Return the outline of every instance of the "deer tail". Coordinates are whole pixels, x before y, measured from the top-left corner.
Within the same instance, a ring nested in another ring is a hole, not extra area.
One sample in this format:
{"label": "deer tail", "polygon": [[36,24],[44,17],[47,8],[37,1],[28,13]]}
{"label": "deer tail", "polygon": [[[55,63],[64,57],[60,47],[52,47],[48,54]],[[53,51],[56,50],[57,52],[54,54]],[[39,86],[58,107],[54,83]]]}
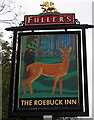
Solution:
{"label": "deer tail", "polygon": [[28,65],[26,69],[28,72],[30,70],[31,66],[32,65]]}

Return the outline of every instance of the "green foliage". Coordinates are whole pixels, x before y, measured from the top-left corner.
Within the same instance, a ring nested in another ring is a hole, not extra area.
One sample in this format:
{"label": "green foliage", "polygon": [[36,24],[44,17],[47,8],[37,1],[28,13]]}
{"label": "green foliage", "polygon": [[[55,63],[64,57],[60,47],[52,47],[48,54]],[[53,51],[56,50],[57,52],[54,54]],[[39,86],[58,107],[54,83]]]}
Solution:
{"label": "green foliage", "polygon": [[12,47],[10,46],[8,41],[3,41],[2,44],[2,51],[3,49],[2,53],[2,57],[3,55],[2,60],[3,62],[10,59],[11,55],[10,57],[11,53],[11,51]]}
{"label": "green foliage", "polygon": [[42,44],[46,44],[46,41],[41,41]]}
{"label": "green foliage", "polygon": [[9,60],[11,56],[11,47],[7,41],[3,41],[2,44],[2,109],[3,119],[6,119],[8,115],[8,109],[9,95],[9,84],[10,74],[11,62]]}
{"label": "green foliage", "polygon": [[39,49],[45,49],[47,47],[43,46],[40,46]]}

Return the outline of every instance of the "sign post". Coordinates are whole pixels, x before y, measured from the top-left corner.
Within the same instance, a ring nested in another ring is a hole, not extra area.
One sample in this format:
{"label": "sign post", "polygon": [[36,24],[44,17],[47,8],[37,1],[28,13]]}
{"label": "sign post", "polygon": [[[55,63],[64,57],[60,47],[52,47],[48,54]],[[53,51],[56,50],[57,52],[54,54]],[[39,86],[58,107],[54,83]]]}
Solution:
{"label": "sign post", "polygon": [[[68,117],[87,116],[89,115],[88,92],[87,71],[86,48],[86,39],[85,30],[89,28],[93,28],[94,26],[86,24],[81,25],[79,21],[75,18],[75,14],[73,13],[64,14],[60,14],[54,6],[54,3],[50,2],[44,2],[41,5],[44,12],[38,15],[26,15],[23,23],[18,27],[5,28],[6,30],[14,32],[13,47],[12,62],[11,78],[10,83],[11,84],[10,95],[9,116],[43,116],[43,120],[52,120],[52,116],[63,117]],[[52,30],[49,32],[34,32],[34,30]],[[71,30],[76,30],[77,31],[71,31]],[[71,29],[70,31],[67,29]],[[16,56],[17,53],[17,60]],[[18,40],[17,38],[18,35]],[[84,90],[83,88],[84,85]],[[84,97],[83,95],[84,92]]]}

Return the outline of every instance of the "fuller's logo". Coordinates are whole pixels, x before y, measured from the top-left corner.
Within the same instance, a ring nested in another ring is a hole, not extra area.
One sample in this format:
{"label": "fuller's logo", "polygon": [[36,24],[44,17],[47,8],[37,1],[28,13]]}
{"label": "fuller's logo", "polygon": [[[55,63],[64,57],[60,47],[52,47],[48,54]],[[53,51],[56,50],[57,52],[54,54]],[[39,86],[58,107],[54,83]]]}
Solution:
{"label": "fuller's logo", "polygon": [[54,12],[52,11],[57,12],[58,12],[56,8],[55,9],[54,4],[55,3],[51,2],[45,1],[47,2],[42,2],[44,3],[39,5],[42,6],[43,12],[43,13],[47,12],[45,13],[50,12]]}
{"label": "fuller's logo", "polygon": [[26,15],[25,18],[25,25],[32,25],[45,24],[74,24],[74,20],[75,16],[74,14],[61,14],[59,15],[46,15],[42,16],[36,15]]}
{"label": "fuller's logo", "polygon": [[54,6],[54,3],[52,2],[42,2],[44,3],[39,6],[42,6],[43,12],[38,15],[26,15],[25,18],[25,25],[40,25],[55,24],[74,24],[75,22],[75,14],[74,13],[72,14],[73,13],[69,14],[71,13],[65,14],[60,14]]}

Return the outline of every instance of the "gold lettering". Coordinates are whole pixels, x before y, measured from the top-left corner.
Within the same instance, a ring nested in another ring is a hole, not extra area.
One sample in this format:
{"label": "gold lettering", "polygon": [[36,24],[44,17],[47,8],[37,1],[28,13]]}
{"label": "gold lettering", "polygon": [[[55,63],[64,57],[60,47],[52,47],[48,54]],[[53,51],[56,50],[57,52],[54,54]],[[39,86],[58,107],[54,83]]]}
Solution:
{"label": "gold lettering", "polygon": [[24,105],[24,100],[21,100],[22,106]]}
{"label": "gold lettering", "polygon": [[73,100],[68,100],[68,99],[64,101],[65,103],[65,105],[69,105],[74,104],[76,105],[77,104],[77,100],[75,99],[76,100],[71,99]]}
{"label": "gold lettering", "polygon": [[49,105],[49,100],[45,101],[47,102],[47,105]]}
{"label": "gold lettering", "polygon": [[29,104],[28,100],[26,100],[28,101],[24,100],[24,105],[28,105]]}
{"label": "gold lettering", "polygon": [[71,100],[67,100],[67,104],[71,104]]}
{"label": "gold lettering", "polygon": [[26,105],[24,106],[28,105],[26,106],[31,105],[32,105],[32,100],[21,100],[22,105]]}
{"label": "gold lettering", "polygon": [[77,104],[77,100],[72,100],[72,104]]}
{"label": "gold lettering", "polygon": [[46,100],[43,100],[43,105],[46,105]]}
{"label": "gold lettering", "polygon": [[53,17],[53,22],[57,22],[56,19],[57,21],[57,17]]}
{"label": "gold lettering", "polygon": [[43,24],[44,22],[44,18],[42,16],[41,21]]}
{"label": "gold lettering", "polygon": [[55,105],[58,105],[58,100],[55,100]]}
{"label": "gold lettering", "polygon": [[[57,98],[56,100],[51,100],[51,99],[50,100],[34,100],[34,105],[38,105],[41,106],[41,105],[63,105],[63,100],[58,100]],[[32,105],[32,101],[29,101],[29,105]],[[22,104],[26,104],[26,102],[25,103],[22,101]],[[73,102],[75,102],[74,100]],[[67,101],[68,102],[68,101]],[[68,103],[67,104],[68,104]]]}
{"label": "gold lettering", "polygon": [[32,105],[32,100],[30,100],[29,103],[29,105]]}
{"label": "gold lettering", "polygon": [[54,100],[50,100],[50,105],[54,105]]}
{"label": "gold lettering", "polygon": [[71,20],[70,16],[67,16],[67,22],[71,22]]}
{"label": "gold lettering", "polygon": [[63,105],[63,100],[59,100],[59,105]]}
{"label": "gold lettering", "polygon": [[39,23],[39,18],[34,18],[34,22],[37,23]]}
{"label": "gold lettering", "polygon": [[34,105],[37,105],[37,100],[34,100]]}
{"label": "gold lettering", "polygon": [[32,17],[30,17],[32,16],[28,17],[28,22],[29,24],[32,20]]}
{"label": "gold lettering", "polygon": [[64,17],[60,17],[59,21],[62,22],[64,22],[64,19],[63,21]]}
{"label": "gold lettering", "polygon": [[50,17],[47,17],[47,23],[50,22]]}
{"label": "gold lettering", "polygon": [[38,105],[42,105],[42,100],[39,100],[38,103]]}

